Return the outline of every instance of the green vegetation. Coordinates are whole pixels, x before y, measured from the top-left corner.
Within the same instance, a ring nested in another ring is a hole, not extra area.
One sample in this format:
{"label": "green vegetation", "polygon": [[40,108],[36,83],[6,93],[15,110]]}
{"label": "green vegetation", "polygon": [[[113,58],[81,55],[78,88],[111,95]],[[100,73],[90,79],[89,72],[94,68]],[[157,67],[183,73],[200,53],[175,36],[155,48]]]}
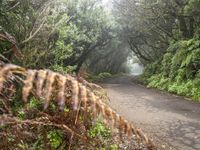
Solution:
{"label": "green vegetation", "polygon": [[200,101],[200,85],[199,81],[200,63],[200,13],[199,9],[200,5],[200,0],[139,0],[119,0],[114,2],[115,10],[115,15],[118,21],[123,27],[122,33],[127,41],[132,51],[139,59],[141,63],[145,66],[145,70],[142,76],[143,81],[150,87],[154,87],[159,89],[164,90],[180,95],[182,95]]}
{"label": "green vegetation", "polygon": [[103,73],[99,73],[98,75],[93,75],[88,77],[90,81],[96,82],[103,81],[105,79],[109,78],[113,76],[111,73],[105,72],[101,72]]}
{"label": "green vegetation", "polygon": [[[9,122],[14,117],[14,122],[18,121],[14,126],[12,122],[5,125],[0,119],[0,144],[6,147],[10,145],[12,149],[72,149],[83,145],[87,147],[87,142],[83,143],[84,139],[98,139],[99,145],[92,141],[91,145],[95,143],[102,150],[106,149],[111,150],[119,149],[117,145],[108,143],[104,144],[104,139],[111,139],[111,131],[102,123],[98,122],[94,125],[95,120],[85,106],[80,112],[72,110],[71,99],[88,98],[90,102],[90,109],[98,107],[98,113],[102,112],[109,119],[117,114],[108,109],[105,113],[107,106],[99,102],[99,98],[107,100],[106,92],[100,87],[94,84],[87,83],[82,77],[87,78],[92,81],[102,81],[106,78],[110,78],[117,74],[127,72],[127,60],[133,57],[145,67],[144,73],[141,77],[146,85],[190,98],[200,102],[200,0],[114,0],[108,11],[101,0],[0,0],[0,117],[7,116]],[[37,73],[33,75],[26,72],[22,75],[19,70],[2,70],[5,63],[15,64],[27,68],[36,69]],[[30,91],[29,100],[25,105],[21,100],[24,95],[22,89],[23,85],[36,90]],[[63,97],[68,100],[62,111],[57,107],[56,98],[63,102]],[[131,130],[126,123],[119,120],[115,117],[115,121],[121,124],[117,126],[122,126]],[[44,104],[48,105],[49,99],[55,99],[49,105],[48,109],[44,111]],[[62,74],[56,75],[51,72],[43,71],[50,69]],[[24,82],[25,76],[29,78],[30,84]],[[65,130],[66,124],[72,130],[77,132]],[[71,74],[70,78],[66,78],[66,74]],[[72,133],[77,133],[78,137],[74,137]],[[84,109],[88,115],[86,119]],[[34,123],[26,122],[26,120],[35,122]],[[98,98],[93,98],[94,93]],[[17,71],[13,74],[9,72]],[[65,84],[69,79],[69,83]],[[7,81],[5,85],[4,80]]]}
{"label": "green vegetation", "polygon": [[90,137],[94,137],[92,138],[100,136],[105,139],[111,138],[111,130],[106,127],[105,126],[105,125],[100,122],[98,122],[90,129],[89,133]]}
{"label": "green vegetation", "polygon": [[[50,0],[0,0],[0,62],[12,63],[24,67],[35,69],[49,69],[64,74],[76,74],[83,77],[82,71],[91,76],[91,80],[95,81],[110,77],[116,73],[125,71],[126,59],[130,52],[125,47],[123,42],[118,34],[119,34],[120,27],[111,14],[105,10],[100,0],[58,0],[54,1]],[[17,125],[12,127],[8,125],[0,128],[4,128],[8,130],[7,136],[10,140],[7,145],[11,145],[10,149],[66,149],[71,146],[72,148],[82,144],[78,138],[72,139],[75,141],[70,143],[70,133],[51,125],[47,126],[42,125],[38,126],[36,125],[25,127],[22,124],[20,129],[24,129],[24,132],[18,130]],[[30,100],[26,105],[21,101],[22,97],[20,89],[24,85],[22,84],[16,89],[11,89],[17,93],[14,97],[8,95],[10,99],[8,102],[0,97],[0,115],[9,113],[21,121],[30,120],[41,121],[41,117],[54,118],[53,122],[57,124],[62,123],[70,127],[74,128],[75,115],[70,107],[65,107],[61,114],[55,102],[50,103],[48,110],[43,110],[45,101],[44,97],[38,97],[30,96]],[[98,139],[99,143],[98,147],[106,147],[112,150],[117,149],[117,145],[110,145],[109,143],[103,144],[103,140],[98,136],[107,137],[110,141],[111,137],[111,132],[102,123],[98,123],[92,128],[93,121],[91,117],[83,120],[83,114],[80,114],[80,123],[89,131],[84,131],[77,129],[79,134],[87,135],[87,133],[94,139]],[[95,93],[100,93],[101,97],[106,97],[105,91],[97,91]],[[20,134],[16,133],[13,136],[13,129],[22,133]],[[3,141],[0,145],[7,148]],[[65,96],[69,97],[70,92]],[[2,136],[0,136],[0,141],[2,141]],[[10,108],[6,108],[7,104]]]}
{"label": "green vegetation", "polygon": [[123,43],[118,36],[119,26],[108,12],[104,10],[103,6],[101,1],[93,0],[60,0],[56,1],[46,0],[13,0],[15,1],[0,0],[0,54],[7,58],[11,62],[22,66],[40,69],[43,68],[48,68],[63,73],[69,73],[74,72],[78,74],[81,69],[91,73],[97,74],[104,72],[116,73],[123,70],[124,64],[126,62],[126,58],[129,52],[123,47]]}
{"label": "green vegetation", "polygon": [[104,125],[104,124],[99,121],[95,123],[93,127],[89,130],[89,136],[93,138],[97,138],[97,137],[101,139],[103,139],[104,143],[105,146],[100,147],[102,148],[97,148],[97,150],[117,150],[119,149],[117,144],[111,144],[114,142],[110,142],[111,138],[112,138],[111,129],[110,129]]}
{"label": "green vegetation", "polygon": [[62,143],[63,135],[62,137],[62,132],[60,131],[61,132],[54,130],[52,131],[50,131],[47,136],[48,140],[49,139],[52,149],[57,149],[60,145]]}
{"label": "green vegetation", "polygon": [[195,100],[199,100],[200,102],[200,68],[199,70],[200,62],[200,40],[196,39],[193,39],[189,40],[183,40],[175,43],[171,45],[167,51],[168,52],[164,55],[162,60],[155,63],[147,66],[142,77],[148,85],[150,87],[154,87],[162,90],[166,90],[170,92],[175,93],[179,95],[190,97]]}

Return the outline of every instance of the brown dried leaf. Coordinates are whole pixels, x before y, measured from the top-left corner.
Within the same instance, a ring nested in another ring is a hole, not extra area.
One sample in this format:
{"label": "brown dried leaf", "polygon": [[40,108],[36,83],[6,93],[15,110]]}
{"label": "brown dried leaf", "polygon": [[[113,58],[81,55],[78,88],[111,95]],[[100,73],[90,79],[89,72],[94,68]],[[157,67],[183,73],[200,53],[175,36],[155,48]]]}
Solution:
{"label": "brown dried leaf", "polygon": [[79,96],[78,98],[79,92],[79,90],[78,81],[74,79],[75,80],[71,80],[72,86],[72,96],[73,110],[77,110],[78,108],[78,100]]}
{"label": "brown dried leaf", "polygon": [[51,71],[48,71],[48,75],[46,81],[46,86],[44,90],[45,90],[45,94],[44,92],[45,96],[45,98],[44,109],[48,109],[46,108],[50,105],[49,104],[51,97],[54,87],[53,85],[56,79],[57,74]]}
{"label": "brown dried leaf", "polygon": [[34,82],[35,76],[37,72],[33,70],[28,70],[27,75],[27,77],[25,81],[24,82],[24,86],[22,90],[22,97],[24,98],[22,98],[26,103],[28,98],[28,97],[30,94],[33,88],[33,84]]}
{"label": "brown dried leaf", "polygon": [[37,79],[38,81],[36,83],[36,92],[39,97],[41,97],[43,92],[41,91],[44,89],[42,89],[44,85],[46,78],[48,74],[48,71],[46,70],[39,70],[37,73]]}

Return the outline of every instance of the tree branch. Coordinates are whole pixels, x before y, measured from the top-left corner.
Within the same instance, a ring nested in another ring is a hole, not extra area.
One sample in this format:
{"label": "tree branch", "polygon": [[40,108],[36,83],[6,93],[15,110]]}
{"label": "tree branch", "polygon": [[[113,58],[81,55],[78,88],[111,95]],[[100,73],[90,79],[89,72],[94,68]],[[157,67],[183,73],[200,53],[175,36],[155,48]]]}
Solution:
{"label": "tree branch", "polygon": [[30,33],[30,36],[28,38],[21,42],[21,44],[24,44],[28,42],[33,38],[34,38],[39,31],[40,31],[44,24],[46,20],[47,19],[44,19],[37,30],[32,34],[32,30]]}

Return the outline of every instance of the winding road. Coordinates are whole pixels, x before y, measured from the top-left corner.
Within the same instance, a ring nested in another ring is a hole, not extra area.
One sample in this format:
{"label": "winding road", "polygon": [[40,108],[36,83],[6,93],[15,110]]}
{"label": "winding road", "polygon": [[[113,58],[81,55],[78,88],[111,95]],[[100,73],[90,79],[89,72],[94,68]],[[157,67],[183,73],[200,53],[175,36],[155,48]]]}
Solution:
{"label": "winding road", "polygon": [[112,108],[127,119],[143,129],[147,134],[151,136],[155,139],[156,143],[161,143],[160,148],[161,149],[171,150],[169,149],[177,150],[200,150],[200,103],[187,100],[182,97],[175,96],[168,93],[162,92],[158,90],[152,89],[147,88],[139,84],[134,79],[132,82],[133,76],[122,76],[120,77],[116,77],[109,79],[105,80],[102,86],[107,89],[108,95],[110,98],[110,103]]}

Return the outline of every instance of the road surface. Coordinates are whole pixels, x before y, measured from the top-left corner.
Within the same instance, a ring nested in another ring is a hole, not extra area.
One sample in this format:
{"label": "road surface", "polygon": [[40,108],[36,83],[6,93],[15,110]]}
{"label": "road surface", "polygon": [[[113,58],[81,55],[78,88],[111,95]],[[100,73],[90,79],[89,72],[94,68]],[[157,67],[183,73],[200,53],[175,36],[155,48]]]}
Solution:
{"label": "road surface", "polygon": [[130,76],[123,76],[119,77],[115,77],[110,79],[105,80],[102,86],[106,88],[109,96],[110,100],[111,107],[117,111],[120,114],[140,127],[148,134],[155,138],[157,142],[162,143],[162,149],[189,150],[200,150],[200,103],[187,100],[181,97],[175,96],[168,93],[159,91],[154,89],[149,89],[141,85],[136,82],[130,82],[134,78]]}

